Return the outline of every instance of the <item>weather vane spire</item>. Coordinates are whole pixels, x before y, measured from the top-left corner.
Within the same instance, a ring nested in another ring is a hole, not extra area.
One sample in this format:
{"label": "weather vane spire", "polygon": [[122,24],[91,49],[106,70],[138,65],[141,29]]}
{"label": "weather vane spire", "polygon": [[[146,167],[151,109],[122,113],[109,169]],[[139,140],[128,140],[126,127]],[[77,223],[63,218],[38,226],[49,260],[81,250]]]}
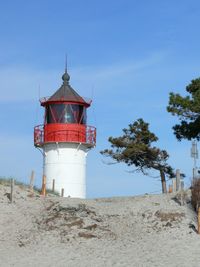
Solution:
{"label": "weather vane spire", "polygon": [[67,73],[67,54],[66,52],[65,59],[65,73]]}
{"label": "weather vane spire", "polygon": [[62,77],[63,82],[65,85],[68,84],[68,83],[70,79],[70,77],[67,71],[67,53],[65,56],[65,71]]}

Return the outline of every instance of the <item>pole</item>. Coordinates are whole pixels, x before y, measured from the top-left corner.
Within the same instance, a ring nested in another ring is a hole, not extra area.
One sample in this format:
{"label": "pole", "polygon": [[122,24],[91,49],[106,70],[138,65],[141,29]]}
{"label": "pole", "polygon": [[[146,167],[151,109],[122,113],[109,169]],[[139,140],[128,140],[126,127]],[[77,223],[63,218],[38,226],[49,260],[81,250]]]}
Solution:
{"label": "pole", "polygon": [[200,234],[200,207],[198,207],[198,234]]}
{"label": "pole", "polygon": [[64,197],[64,188],[62,188],[61,191],[61,197]]}
{"label": "pole", "polygon": [[14,186],[14,180],[12,177],[11,182],[11,189],[10,198],[11,204],[13,202],[13,198]]}
{"label": "pole", "polygon": [[179,191],[180,189],[180,169],[177,169],[176,172],[176,191]]}
{"label": "pole", "polygon": [[195,179],[195,168],[193,168],[193,182]]}
{"label": "pole", "polygon": [[176,178],[172,178],[172,191],[173,193],[176,192]]}
{"label": "pole", "polygon": [[55,179],[53,179],[52,182],[52,192],[56,191],[55,190]]}
{"label": "pole", "polygon": [[32,169],[30,180],[30,191],[33,192],[34,183],[34,179],[35,173]]}
{"label": "pole", "polygon": [[171,184],[170,186],[169,184],[168,193],[172,193],[173,192],[173,188]]}
{"label": "pole", "polygon": [[197,167],[198,151],[197,144],[195,140],[193,142],[192,140],[191,155],[191,156],[194,160],[193,175],[193,181],[196,177],[197,179]]}
{"label": "pole", "polygon": [[46,196],[46,177],[47,176],[43,175],[42,180],[42,190],[41,194],[42,196]]}

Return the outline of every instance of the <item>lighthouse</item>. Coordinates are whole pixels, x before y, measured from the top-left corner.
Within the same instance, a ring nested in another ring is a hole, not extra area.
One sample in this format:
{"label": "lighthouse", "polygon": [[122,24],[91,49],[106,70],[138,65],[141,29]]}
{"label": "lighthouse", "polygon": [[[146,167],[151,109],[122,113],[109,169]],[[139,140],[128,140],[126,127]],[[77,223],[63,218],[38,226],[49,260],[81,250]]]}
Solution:
{"label": "lighthouse", "polygon": [[62,86],[51,96],[40,99],[41,106],[44,107],[44,121],[43,125],[34,126],[34,145],[42,150],[43,158],[43,173],[46,177],[46,188],[51,190],[53,185],[57,192],[64,192],[64,197],[86,198],[86,159],[88,151],[96,145],[96,128],[92,126],[87,126],[87,108],[91,106],[91,101],[87,100],[79,95],[71,86],[69,82],[70,77],[66,69],[62,77]]}

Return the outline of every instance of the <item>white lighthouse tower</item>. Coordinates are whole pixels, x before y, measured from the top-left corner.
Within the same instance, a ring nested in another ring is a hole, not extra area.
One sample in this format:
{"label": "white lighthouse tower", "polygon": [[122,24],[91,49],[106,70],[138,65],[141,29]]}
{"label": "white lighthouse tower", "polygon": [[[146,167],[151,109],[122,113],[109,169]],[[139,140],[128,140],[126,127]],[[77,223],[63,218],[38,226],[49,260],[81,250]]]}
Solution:
{"label": "white lighthouse tower", "polygon": [[43,125],[39,125],[34,128],[34,146],[43,149],[43,173],[46,177],[46,189],[52,189],[53,179],[55,183],[55,191],[60,193],[64,188],[64,196],[69,197],[86,198],[86,157],[89,150],[96,145],[96,128],[87,125],[87,119],[86,112],[92,101],[87,101],[76,92],[69,84],[70,77],[66,70],[62,77],[63,83],[61,87],[50,97],[40,99],[41,106],[45,107],[44,123]]}

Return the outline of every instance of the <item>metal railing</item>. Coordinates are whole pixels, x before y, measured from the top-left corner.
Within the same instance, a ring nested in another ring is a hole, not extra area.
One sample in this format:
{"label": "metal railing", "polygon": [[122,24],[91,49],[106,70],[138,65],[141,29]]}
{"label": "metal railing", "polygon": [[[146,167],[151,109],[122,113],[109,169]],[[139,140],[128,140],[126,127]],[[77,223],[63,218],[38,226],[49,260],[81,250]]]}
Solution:
{"label": "metal railing", "polygon": [[92,126],[86,126],[85,131],[77,129],[78,130],[70,129],[60,129],[52,131],[44,130],[44,125],[39,125],[34,127],[34,144],[36,147],[40,147],[44,145],[45,143],[60,142],[82,143],[92,147],[96,145],[96,128]]}
{"label": "metal railing", "polygon": [[38,125],[34,127],[34,145],[37,147],[39,147],[43,145],[44,143],[44,125]]}

